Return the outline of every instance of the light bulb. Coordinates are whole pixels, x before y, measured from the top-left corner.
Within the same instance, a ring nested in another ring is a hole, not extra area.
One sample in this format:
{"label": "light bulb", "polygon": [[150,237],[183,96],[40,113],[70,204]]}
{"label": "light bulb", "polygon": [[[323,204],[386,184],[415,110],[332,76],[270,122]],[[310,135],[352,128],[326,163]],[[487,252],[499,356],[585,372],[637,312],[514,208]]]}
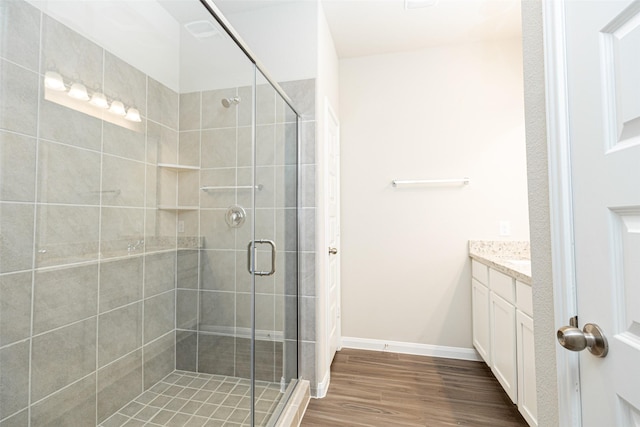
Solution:
{"label": "light bulb", "polygon": [[133,122],[141,122],[141,119],[139,111],[135,108],[129,108],[126,114],[125,119],[126,119]]}
{"label": "light bulb", "polygon": [[126,115],[126,111],[123,103],[119,101],[112,101],[111,106],[108,111],[116,115],[124,117]]}
{"label": "light bulb", "polygon": [[71,87],[68,94],[72,98],[84,101],[88,101],[90,99],[89,98],[86,87],[83,84],[79,83],[74,83]]}
{"label": "light bulb", "polygon": [[45,78],[44,82],[46,87],[53,90],[58,91],[65,91],[66,89],[63,78],[59,73],[51,71],[46,71]]}
{"label": "light bulb", "polygon": [[97,107],[105,109],[109,107],[109,104],[106,97],[103,93],[102,93],[97,92],[93,94],[89,103]]}

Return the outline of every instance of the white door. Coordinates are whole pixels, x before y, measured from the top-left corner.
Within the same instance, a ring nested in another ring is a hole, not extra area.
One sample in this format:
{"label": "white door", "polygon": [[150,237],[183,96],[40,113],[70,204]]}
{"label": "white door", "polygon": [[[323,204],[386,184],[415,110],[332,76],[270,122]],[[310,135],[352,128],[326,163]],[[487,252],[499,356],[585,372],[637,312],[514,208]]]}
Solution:
{"label": "white door", "polygon": [[571,151],[575,244],[575,265],[578,319],[580,329],[587,323],[599,324],[608,340],[609,351],[605,358],[597,358],[586,350],[580,353],[580,371],[583,426],[640,426],[640,1],[596,0],[565,1],[566,57]]}
{"label": "white door", "polygon": [[326,264],[327,268],[328,302],[327,306],[328,353],[328,365],[330,365],[340,345],[340,256],[339,249],[340,243],[339,188],[340,183],[339,130],[339,122],[329,103],[325,100],[326,109],[325,120],[325,140],[327,168],[326,175],[326,191],[327,197],[326,210],[326,228],[328,246],[325,253],[328,258]]}

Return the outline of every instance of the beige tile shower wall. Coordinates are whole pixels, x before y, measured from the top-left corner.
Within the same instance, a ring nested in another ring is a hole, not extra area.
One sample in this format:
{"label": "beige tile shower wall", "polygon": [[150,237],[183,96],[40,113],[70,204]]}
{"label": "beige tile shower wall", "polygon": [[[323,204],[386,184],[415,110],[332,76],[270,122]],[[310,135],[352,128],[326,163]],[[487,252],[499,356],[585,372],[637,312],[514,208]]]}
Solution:
{"label": "beige tile shower wall", "polygon": [[[471,349],[471,295],[469,291],[470,269],[467,253],[467,240],[479,238],[490,240],[528,240],[528,220],[523,105],[522,54],[520,40],[503,41],[440,47],[411,52],[347,59],[340,61],[340,98],[342,153],[342,332],[345,337]],[[391,180],[466,178],[472,179],[468,186],[392,188]],[[499,220],[511,221],[511,236],[499,236]]]}
{"label": "beige tile shower wall", "polygon": [[[178,162],[178,95],[25,2],[0,0],[0,132],[0,402],[0,425],[28,425],[29,415],[32,425],[94,425],[174,369],[175,350],[176,212],[156,209],[162,197],[176,198],[176,178],[160,174],[157,162]],[[51,69],[139,109],[144,121],[133,131],[44,100],[43,77]],[[177,279],[182,286],[195,285],[188,272],[179,271]]]}
{"label": "beige tile shower wall", "polygon": [[311,395],[316,396],[318,381],[323,380],[317,376],[317,348],[319,339],[316,335],[317,315],[316,308],[318,300],[317,296],[316,249],[316,220],[317,216],[316,193],[316,171],[317,167],[316,146],[316,79],[306,79],[279,83],[284,91],[288,94],[301,117],[300,130],[300,182],[301,194],[299,218],[299,282],[298,286],[299,294],[299,321],[300,357],[298,366],[300,378],[307,380],[311,383]]}
{"label": "beige tile shower wall", "polygon": [[[252,92],[249,86],[182,94],[180,100],[179,163],[200,167],[200,172],[183,172],[179,174],[178,199],[199,205],[199,210],[180,214],[178,220],[187,234],[192,232],[202,236],[203,245],[201,251],[179,251],[178,272],[182,271],[182,264],[190,262],[199,267],[199,279],[197,288],[192,281],[183,284],[179,279],[177,294],[177,368],[226,375],[249,376],[249,334],[251,326],[251,277],[247,270],[247,245],[251,239],[251,224],[253,220],[251,192],[245,189],[198,190],[202,186],[251,186],[253,160],[251,118]],[[295,355],[295,336],[285,330],[284,321],[295,316],[296,268],[295,226],[296,190],[295,120],[270,86],[261,83],[256,90],[256,182],[262,186],[256,193],[256,238],[274,240],[278,248],[277,267],[275,276],[256,278],[256,324],[258,340],[256,344],[256,372],[259,380],[281,381],[283,352],[289,352],[289,359]],[[246,221],[239,229],[230,228],[223,217],[231,205],[241,205],[248,214]],[[259,252],[258,269],[269,270],[269,253]],[[226,109],[221,100],[238,96],[241,102]]]}

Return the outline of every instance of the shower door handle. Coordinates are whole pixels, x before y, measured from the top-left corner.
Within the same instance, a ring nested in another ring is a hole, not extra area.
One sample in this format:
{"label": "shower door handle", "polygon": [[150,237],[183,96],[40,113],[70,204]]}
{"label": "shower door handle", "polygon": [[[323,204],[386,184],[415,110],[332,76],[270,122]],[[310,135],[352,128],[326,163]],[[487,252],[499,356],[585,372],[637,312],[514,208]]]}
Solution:
{"label": "shower door handle", "polygon": [[[263,239],[259,239],[261,240],[250,241],[247,248],[248,252],[247,256],[248,260],[247,266],[249,273],[254,274],[258,276],[269,276],[274,274],[276,270],[276,247],[275,243],[271,240]],[[266,244],[270,245],[271,249],[271,271],[252,271],[252,260],[255,259],[255,249],[257,244]]]}

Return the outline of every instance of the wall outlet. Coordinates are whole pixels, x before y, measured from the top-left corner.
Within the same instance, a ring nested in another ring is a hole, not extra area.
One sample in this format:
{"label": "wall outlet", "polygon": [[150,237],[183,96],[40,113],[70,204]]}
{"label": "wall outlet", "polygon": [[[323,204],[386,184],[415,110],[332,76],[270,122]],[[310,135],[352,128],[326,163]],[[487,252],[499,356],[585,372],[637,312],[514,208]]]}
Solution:
{"label": "wall outlet", "polygon": [[183,233],[185,230],[185,224],[183,220],[179,220],[181,221],[178,221],[178,232]]}
{"label": "wall outlet", "polygon": [[499,223],[499,232],[500,236],[510,236],[511,234],[511,226],[510,221],[506,220],[500,220]]}

